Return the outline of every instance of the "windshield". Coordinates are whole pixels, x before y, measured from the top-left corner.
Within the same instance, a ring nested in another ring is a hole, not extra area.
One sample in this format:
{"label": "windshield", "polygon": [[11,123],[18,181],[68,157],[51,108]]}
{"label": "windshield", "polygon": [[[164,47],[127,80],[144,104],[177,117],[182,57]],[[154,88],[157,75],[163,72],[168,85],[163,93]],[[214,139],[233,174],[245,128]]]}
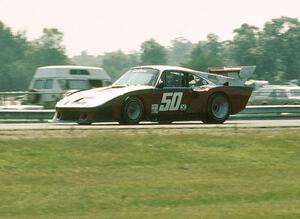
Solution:
{"label": "windshield", "polygon": [[154,86],[159,74],[159,72],[157,69],[145,68],[143,69],[132,69],[128,71],[119,78],[113,85],[113,86],[128,85],[147,85]]}

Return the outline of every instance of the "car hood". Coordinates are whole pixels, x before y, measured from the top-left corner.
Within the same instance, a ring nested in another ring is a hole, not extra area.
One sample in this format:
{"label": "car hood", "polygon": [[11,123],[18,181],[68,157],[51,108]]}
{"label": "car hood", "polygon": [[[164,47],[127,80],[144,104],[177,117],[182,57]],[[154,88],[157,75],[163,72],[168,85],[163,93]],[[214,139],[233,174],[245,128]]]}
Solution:
{"label": "car hood", "polygon": [[57,108],[91,108],[95,107],[100,106],[115,98],[133,91],[144,90],[153,89],[153,87],[151,86],[133,85],[135,86],[113,86],[102,88],[98,88],[87,90],[76,92],[65,97],[59,101],[56,105]]}

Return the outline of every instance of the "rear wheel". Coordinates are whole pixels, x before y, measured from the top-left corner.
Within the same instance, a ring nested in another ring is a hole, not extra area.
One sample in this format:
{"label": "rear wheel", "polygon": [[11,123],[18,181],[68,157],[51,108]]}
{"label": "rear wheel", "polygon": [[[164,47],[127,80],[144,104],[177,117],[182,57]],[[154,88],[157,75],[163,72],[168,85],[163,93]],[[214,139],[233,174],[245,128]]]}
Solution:
{"label": "rear wheel", "polygon": [[143,117],[144,111],[144,107],[142,102],[139,98],[135,97],[130,97],[125,103],[123,108],[122,115],[122,121],[120,121],[120,124],[138,124],[141,120]]}
{"label": "rear wheel", "polygon": [[207,111],[207,115],[206,116],[203,120],[204,123],[216,124],[220,124],[224,122],[224,121],[228,119],[230,112],[230,104],[227,97],[223,94],[221,93],[219,93],[211,95],[208,101]]}

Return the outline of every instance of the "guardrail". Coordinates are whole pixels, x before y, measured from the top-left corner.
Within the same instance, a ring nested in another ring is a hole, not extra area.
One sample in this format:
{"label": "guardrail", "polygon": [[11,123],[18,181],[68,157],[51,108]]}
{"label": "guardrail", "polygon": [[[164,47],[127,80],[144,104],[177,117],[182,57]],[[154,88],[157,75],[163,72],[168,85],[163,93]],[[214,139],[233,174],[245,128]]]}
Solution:
{"label": "guardrail", "polygon": [[252,105],[254,106],[247,106],[244,110],[239,113],[235,115],[230,116],[230,119],[300,119],[300,105],[264,105],[256,106]]}
{"label": "guardrail", "polygon": [[[284,106],[278,105],[268,106],[247,106],[244,110],[239,113],[235,115],[230,116],[230,119],[236,120],[241,119],[247,120],[254,119],[300,119],[300,105],[288,105]],[[46,110],[22,110],[4,109],[0,111],[0,122],[46,122],[53,117],[55,111],[54,109]]]}
{"label": "guardrail", "polygon": [[[40,92],[34,91],[25,91],[5,92],[0,92],[0,105],[6,106],[14,105],[29,104],[43,105],[45,108],[54,108],[54,107],[56,103],[61,97],[65,92],[58,92],[50,91],[44,90],[46,91],[38,91]],[[0,106],[0,110],[2,108],[4,108]]]}
{"label": "guardrail", "polygon": [[3,109],[5,110],[0,110],[0,122],[46,122],[54,116],[55,111],[54,109],[46,110],[21,110],[15,109],[17,110],[11,109]]}

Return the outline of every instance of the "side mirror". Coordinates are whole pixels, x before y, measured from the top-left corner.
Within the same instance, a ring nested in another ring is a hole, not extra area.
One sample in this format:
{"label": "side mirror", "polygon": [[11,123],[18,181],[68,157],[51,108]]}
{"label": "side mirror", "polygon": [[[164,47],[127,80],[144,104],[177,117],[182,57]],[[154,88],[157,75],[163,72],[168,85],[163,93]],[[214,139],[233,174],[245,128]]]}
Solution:
{"label": "side mirror", "polygon": [[157,88],[163,88],[164,87],[164,83],[161,81],[160,80],[157,86]]}

